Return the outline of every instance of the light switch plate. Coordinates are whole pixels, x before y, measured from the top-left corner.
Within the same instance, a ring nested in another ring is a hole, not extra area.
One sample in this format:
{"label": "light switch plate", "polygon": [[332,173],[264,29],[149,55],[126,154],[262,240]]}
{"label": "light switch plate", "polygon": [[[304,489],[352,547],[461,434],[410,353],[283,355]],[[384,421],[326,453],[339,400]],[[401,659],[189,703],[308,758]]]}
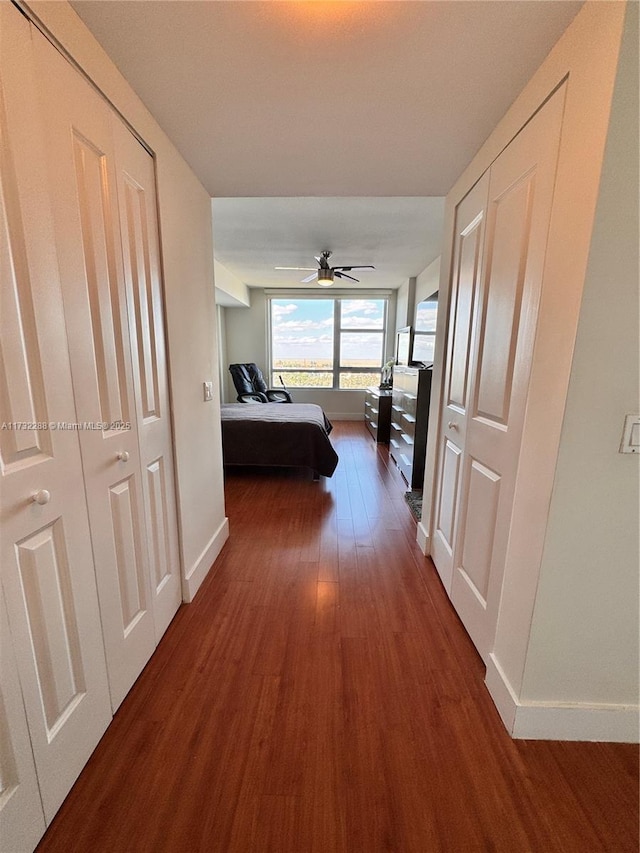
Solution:
{"label": "light switch plate", "polygon": [[626,414],[622,439],[619,453],[640,453],[640,415],[634,414]]}
{"label": "light switch plate", "polygon": [[204,401],[209,401],[213,400],[213,381],[204,381],[203,384]]}

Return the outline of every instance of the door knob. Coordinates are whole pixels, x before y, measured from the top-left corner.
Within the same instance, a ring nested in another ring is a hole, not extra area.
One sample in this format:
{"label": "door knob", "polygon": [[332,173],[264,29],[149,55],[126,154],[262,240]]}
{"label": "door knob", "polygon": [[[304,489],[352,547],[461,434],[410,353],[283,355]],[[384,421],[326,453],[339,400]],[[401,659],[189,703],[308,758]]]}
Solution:
{"label": "door knob", "polygon": [[449,429],[458,431],[458,426],[456,422],[450,421],[447,423]]}
{"label": "door knob", "polygon": [[49,491],[45,489],[42,489],[32,495],[32,501],[40,505],[46,505],[50,500],[51,495]]}
{"label": "door knob", "polygon": [[117,458],[119,461],[126,462],[129,460],[129,452],[127,451],[121,451],[117,453]]}

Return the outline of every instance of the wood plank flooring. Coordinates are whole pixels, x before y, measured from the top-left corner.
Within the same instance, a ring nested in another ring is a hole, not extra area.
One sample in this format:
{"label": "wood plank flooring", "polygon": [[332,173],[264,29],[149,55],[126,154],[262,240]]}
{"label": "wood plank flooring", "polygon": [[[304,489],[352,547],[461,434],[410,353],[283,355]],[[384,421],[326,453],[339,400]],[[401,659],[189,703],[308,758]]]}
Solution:
{"label": "wood plank flooring", "polygon": [[193,604],[182,607],[38,848],[39,853],[214,853],[382,853],[490,851],[555,853],[632,852],[638,851],[638,750],[634,745],[511,741],[483,685],[484,667],[450,605],[430,561],[422,556],[415,542],[416,527],[402,495],[406,488],[384,448],[375,446],[362,423],[336,423],[332,438],[341,460],[333,478],[315,483],[300,474],[239,474],[228,477],[226,495],[231,537]]}

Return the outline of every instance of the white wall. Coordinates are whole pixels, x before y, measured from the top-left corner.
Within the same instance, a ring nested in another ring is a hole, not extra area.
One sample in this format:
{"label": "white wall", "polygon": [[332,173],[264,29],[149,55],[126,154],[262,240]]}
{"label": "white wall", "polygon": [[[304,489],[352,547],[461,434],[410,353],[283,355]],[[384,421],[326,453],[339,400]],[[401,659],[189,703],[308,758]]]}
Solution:
{"label": "white wall", "polygon": [[156,159],[159,215],[164,281],[179,515],[185,598],[191,599],[227,537],[224,498],[220,428],[219,395],[215,393],[213,402],[203,403],[202,382],[211,379],[217,388],[219,383],[216,344],[216,321],[213,285],[213,256],[210,198],[154,119],[67,2],[48,3],[32,0],[28,6],[152,149]]}
{"label": "white wall", "polygon": [[216,309],[217,313],[217,334],[218,356],[219,387],[220,401],[222,403],[226,401],[229,393],[228,387],[228,376],[230,381],[227,367],[226,350],[227,352],[226,333],[226,318],[225,314],[226,310],[224,307],[217,305]]}
{"label": "white wall", "polygon": [[615,90],[592,241],[541,572],[522,688],[522,698],[571,702],[638,704],[638,578],[639,457],[618,454],[625,412],[638,412],[639,366],[638,335],[639,297],[638,254],[639,217],[638,213],[638,4],[628,4],[626,27]]}
{"label": "white wall", "polygon": [[396,316],[394,328],[397,330],[413,323],[411,316],[413,311],[415,295],[415,278],[409,278],[396,290]]}
{"label": "white wall", "polygon": [[[267,334],[266,301],[263,289],[251,288],[250,307],[246,308],[225,307],[224,314],[226,337],[226,367],[228,375],[228,365],[235,363],[255,362],[263,371],[267,380]],[[226,402],[235,402],[235,391],[231,380],[227,385],[227,393]]]}
{"label": "white wall", "polygon": [[247,285],[214,258],[214,274],[215,280],[216,302],[222,306],[243,307],[249,307],[250,303],[250,294]]}
{"label": "white wall", "polygon": [[431,296],[438,291],[440,274],[441,260],[439,256],[424,269],[416,278],[415,299],[414,314],[415,312],[415,307],[418,303]]}

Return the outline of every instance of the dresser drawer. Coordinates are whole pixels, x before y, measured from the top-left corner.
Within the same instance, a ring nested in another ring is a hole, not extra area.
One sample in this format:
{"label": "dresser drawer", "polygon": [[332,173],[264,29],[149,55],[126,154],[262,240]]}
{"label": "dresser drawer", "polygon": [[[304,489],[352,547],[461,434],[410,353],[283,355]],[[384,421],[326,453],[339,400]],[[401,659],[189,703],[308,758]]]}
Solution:
{"label": "dresser drawer", "polygon": [[414,438],[415,432],[415,428],[416,418],[411,414],[406,412],[402,414],[399,424],[403,432]]}
{"label": "dresser drawer", "polygon": [[412,481],[413,455],[412,450],[408,453],[401,449],[395,461],[400,471],[408,486],[411,487]]}
{"label": "dresser drawer", "polygon": [[396,365],[393,376],[393,395],[391,417],[391,442],[390,453],[410,488],[421,488],[423,483],[425,460],[431,378],[431,370]]}
{"label": "dresser drawer", "polygon": [[377,425],[370,420],[365,417],[365,425],[370,433],[372,435],[373,439],[377,441]]}
{"label": "dresser drawer", "polygon": [[375,441],[379,443],[385,443],[389,441],[390,424],[391,416],[391,392],[370,388],[365,390],[364,411],[364,415],[365,425]]}

